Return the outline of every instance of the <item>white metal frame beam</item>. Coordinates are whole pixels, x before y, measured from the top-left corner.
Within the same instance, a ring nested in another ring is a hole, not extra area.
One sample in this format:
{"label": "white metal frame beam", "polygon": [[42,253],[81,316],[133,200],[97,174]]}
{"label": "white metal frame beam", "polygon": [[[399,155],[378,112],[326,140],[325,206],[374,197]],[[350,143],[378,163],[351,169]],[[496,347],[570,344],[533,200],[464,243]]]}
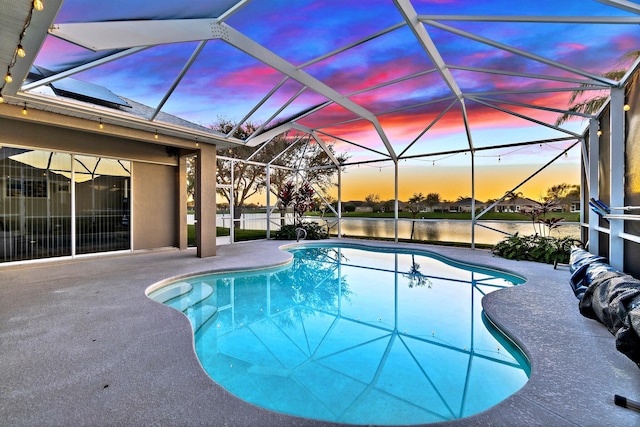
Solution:
{"label": "white metal frame beam", "polygon": [[612,87],[619,87],[619,82],[573,67],[558,62],[520,49],[509,46],[503,43],[497,42],[488,38],[474,34],[431,20],[420,21],[436,28],[497,48],[523,57],[532,60],[578,75],[603,83]]}
{"label": "white metal frame beam", "polygon": [[630,1],[624,0],[595,0],[601,3],[627,11],[633,13],[640,14],[640,6],[636,3]]}

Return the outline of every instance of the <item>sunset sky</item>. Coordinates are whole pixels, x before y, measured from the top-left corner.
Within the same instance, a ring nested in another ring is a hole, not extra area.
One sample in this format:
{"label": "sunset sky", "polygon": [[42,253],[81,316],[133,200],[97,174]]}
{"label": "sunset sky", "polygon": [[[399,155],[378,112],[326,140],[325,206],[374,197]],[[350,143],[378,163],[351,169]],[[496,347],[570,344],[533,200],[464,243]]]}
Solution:
{"label": "sunset sky", "polygon": [[[447,200],[470,194],[469,155],[448,153],[476,147],[476,198],[498,198],[577,140],[569,140],[570,132],[582,133],[587,121],[577,118],[557,129],[551,127],[559,113],[532,107],[567,109],[571,89],[593,81],[589,76],[630,65],[619,61],[622,55],[640,46],[638,25],[519,22],[474,22],[436,17],[422,22],[440,58],[434,59],[416,39],[395,3],[387,0],[332,0],[322,1],[258,0],[246,3],[224,23],[273,55],[314,79],[316,91],[264,61],[223,39],[209,40],[165,103],[162,111],[208,127],[223,119],[239,122],[252,112],[246,121],[270,128],[310,110],[295,122],[312,129],[339,152],[347,152],[352,163],[389,159],[389,145],[400,158],[401,201],[416,192],[438,192]],[[73,78],[103,85],[116,94],[153,107],[158,106],[196,48],[198,41],[157,45],[75,74]],[[235,1],[105,1],[65,0],[56,20],[57,24],[98,21],[180,19],[217,17]],[[581,0],[500,0],[482,1],[456,0],[412,0],[416,15],[588,16],[631,17],[635,14],[597,1]],[[368,194],[378,194],[383,200],[393,197],[393,166],[388,162],[347,167],[343,179],[343,200],[361,199]],[[114,53],[110,51],[94,51],[49,35],[34,64],[57,73]],[[548,186],[563,182],[573,184],[579,181],[579,150],[575,150],[521,190],[532,199],[545,193]],[[445,76],[449,75],[464,98],[464,104],[454,96]],[[376,118],[377,124],[356,114],[360,107]],[[542,141],[525,148],[509,146],[526,141]],[[440,60],[447,66],[443,73],[435,67]],[[465,112],[468,119],[469,136],[464,128]],[[401,159],[425,154],[422,159]],[[136,46],[136,37],[131,37],[131,47]],[[330,93],[339,94],[329,103]],[[559,137],[567,140],[547,143]]]}

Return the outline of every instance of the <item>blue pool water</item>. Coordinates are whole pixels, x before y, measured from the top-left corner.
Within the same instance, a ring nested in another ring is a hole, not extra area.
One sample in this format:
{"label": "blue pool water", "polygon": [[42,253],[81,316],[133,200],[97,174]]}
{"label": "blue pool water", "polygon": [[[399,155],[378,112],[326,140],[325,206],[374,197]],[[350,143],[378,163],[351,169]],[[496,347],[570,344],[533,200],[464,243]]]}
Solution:
{"label": "blue pool water", "polygon": [[487,409],[519,390],[528,381],[529,365],[522,353],[493,328],[482,312],[481,299],[487,293],[524,282],[521,278],[492,269],[465,264],[423,252],[384,252],[348,246],[308,246],[292,250],[293,262],[277,269],[198,276],[167,285],[150,293],[150,297],[184,312],[193,323],[196,352],[205,370],[215,381],[240,398],[271,410],[309,418],[355,424],[389,425],[426,423],[462,418]]}

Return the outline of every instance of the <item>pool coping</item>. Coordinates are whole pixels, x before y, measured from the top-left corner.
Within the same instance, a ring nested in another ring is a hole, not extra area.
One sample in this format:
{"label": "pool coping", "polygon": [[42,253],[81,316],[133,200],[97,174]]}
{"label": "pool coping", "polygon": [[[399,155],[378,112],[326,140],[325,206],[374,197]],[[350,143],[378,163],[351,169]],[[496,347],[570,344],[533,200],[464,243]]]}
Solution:
{"label": "pool coping", "polygon": [[[286,241],[257,241],[218,247],[217,257],[200,259],[192,251],[165,250],[24,265],[0,267],[0,373],[0,418],[9,425],[306,425],[329,425],[333,424],[284,415],[255,407],[227,393],[204,373],[194,352],[191,325],[183,314],[146,298],[145,289],[164,279],[213,270],[268,267],[288,262],[288,253],[278,250]],[[522,389],[501,403],[475,416],[427,426],[530,426],[601,425],[640,426],[640,413],[613,404],[614,393],[640,401],[640,369],[615,349],[614,338],[604,326],[577,313],[577,302],[568,285],[568,268],[520,261],[509,261],[493,256],[489,251],[441,246],[345,239],[335,239],[336,243],[356,243],[360,246],[424,249],[461,261],[493,267],[527,277],[527,283],[491,293],[483,299],[483,306],[493,322],[523,348],[531,362],[531,379]]]}

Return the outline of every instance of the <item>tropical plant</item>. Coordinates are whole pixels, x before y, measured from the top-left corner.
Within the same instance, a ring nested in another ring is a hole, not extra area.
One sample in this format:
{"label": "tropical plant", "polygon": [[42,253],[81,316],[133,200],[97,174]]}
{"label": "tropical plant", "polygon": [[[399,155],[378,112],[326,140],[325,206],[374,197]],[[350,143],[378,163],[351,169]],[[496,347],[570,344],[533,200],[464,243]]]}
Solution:
{"label": "tropical plant", "polygon": [[[578,89],[572,93],[569,102],[573,104],[568,110],[570,112],[575,112],[587,114],[596,114],[602,107],[608,99],[608,94],[600,94],[584,99],[579,102],[575,102],[584,95],[584,90]],[[623,78],[626,73],[625,68],[616,68],[608,72],[602,74],[602,76],[612,80],[618,81]],[[640,49],[629,52],[623,55],[618,62],[617,66],[620,67],[624,64],[630,61],[635,61],[640,55]],[[574,116],[570,113],[564,113],[556,119],[555,125],[559,126]],[[635,72],[634,79],[638,79],[638,73]],[[583,87],[588,85],[586,83],[580,86]],[[631,84],[626,87],[631,88]]]}
{"label": "tropical plant", "polygon": [[[423,205],[425,202],[425,198],[422,193],[414,193],[412,197],[408,199],[407,204],[407,208],[412,216],[413,220],[415,220],[418,214],[421,210]],[[415,221],[412,221],[412,225],[410,239],[413,239],[415,223]]]}
{"label": "tropical plant", "polygon": [[582,245],[579,241],[570,237],[563,237],[561,238],[537,235],[521,236],[517,233],[498,242],[493,248],[491,253],[504,258],[514,260],[525,260],[550,264],[569,263],[570,252],[572,245]]}
{"label": "tropical plant", "polygon": [[521,212],[531,217],[535,235],[536,234],[544,236],[549,236],[552,230],[558,227],[563,218],[547,218],[547,214],[553,211],[558,205],[556,198],[549,198],[544,201],[533,205],[527,205],[522,208]]}
{"label": "tropical plant", "polygon": [[308,183],[304,183],[296,189],[294,182],[287,182],[278,195],[279,199],[279,203],[285,211],[291,205],[294,215],[293,224],[288,224],[282,225],[275,235],[276,239],[282,240],[299,239],[299,229],[304,229],[305,239],[314,240],[328,238],[328,232],[315,222],[306,223],[303,221],[304,215],[308,210],[313,208],[313,201],[314,191]]}

